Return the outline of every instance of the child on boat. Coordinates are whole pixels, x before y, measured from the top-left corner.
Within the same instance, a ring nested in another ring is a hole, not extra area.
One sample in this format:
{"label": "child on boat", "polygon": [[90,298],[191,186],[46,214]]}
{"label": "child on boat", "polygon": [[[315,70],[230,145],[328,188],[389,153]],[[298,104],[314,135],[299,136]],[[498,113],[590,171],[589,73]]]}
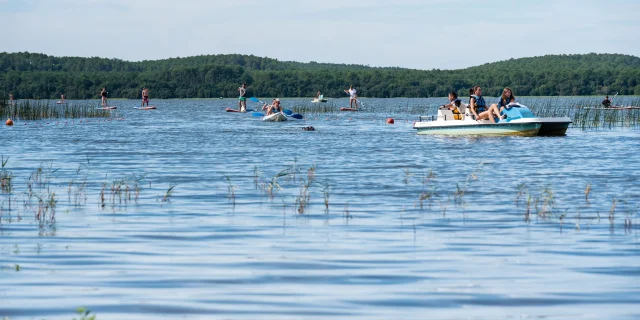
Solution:
{"label": "child on boat", "polygon": [[473,89],[473,95],[471,95],[469,106],[474,117],[475,115],[475,120],[483,120],[488,119],[492,123],[496,123],[494,116],[501,118],[500,112],[496,106],[497,105],[492,105],[489,107],[486,106],[486,102],[482,96],[482,88],[479,86],[475,86]]}
{"label": "child on boat", "polygon": [[455,121],[456,120],[462,120],[462,115],[467,106],[466,104],[462,103],[462,102],[457,96],[457,92],[453,91],[448,94],[448,104],[444,105],[443,104],[440,108],[444,109],[445,108],[453,111]]}
{"label": "child on boat", "polygon": [[499,108],[500,114],[505,108],[509,108],[507,106],[511,103],[515,103],[516,101],[515,97],[513,94],[511,89],[507,87],[505,87],[501,96],[497,103],[490,107],[494,107]]}

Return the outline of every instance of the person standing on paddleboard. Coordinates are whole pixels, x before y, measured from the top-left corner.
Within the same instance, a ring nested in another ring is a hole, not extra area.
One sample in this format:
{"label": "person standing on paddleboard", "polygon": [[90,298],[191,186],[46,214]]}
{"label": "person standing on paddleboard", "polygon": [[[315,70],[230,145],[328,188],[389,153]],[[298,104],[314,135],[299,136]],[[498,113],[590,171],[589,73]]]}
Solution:
{"label": "person standing on paddleboard", "polygon": [[246,94],[247,92],[246,87],[246,83],[244,83],[238,88],[239,94],[239,103],[238,101],[239,111],[242,112],[246,112]]}
{"label": "person standing on paddleboard", "polygon": [[104,87],[101,92],[102,106],[105,107],[107,106],[107,98],[108,92],[106,91],[106,87]]}
{"label": "person standing on paddleboard", "polygon": [[142,106],[144,106],[146,102],[146,107],[147,106],[149,106],[149,89],[145,87],[144,87],[142,91]]}
{"label": "person standing on paddleboard", "polygon": [[14,103],[14,96],[11,92],[9,95],[9,105],[13,105]]}
{"label": "person standing on paddleboard", "polygon": [[[350,96],[350,108],[357,110],[358,106],[357,105],[357,92],[353,85],[350,85],[349,89],[345,90],[344,91],[344,92],[349,94]],[[354,109],[354,105],[355,103],[355,107]]]}

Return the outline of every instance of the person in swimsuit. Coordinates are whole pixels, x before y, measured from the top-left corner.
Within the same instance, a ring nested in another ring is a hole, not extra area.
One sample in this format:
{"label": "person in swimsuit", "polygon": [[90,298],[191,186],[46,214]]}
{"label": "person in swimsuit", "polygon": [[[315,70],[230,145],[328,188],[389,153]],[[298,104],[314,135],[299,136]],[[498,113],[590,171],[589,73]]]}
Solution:
{"label": "person in swimsuit", "polygon": [[65,103],[65,99],[64,94],[61,94],[61,103],[64,104]]}
{"label": "person in swimsuit", "polygon": [[142,91],[142,106],[144,106],[146,102],[146,106],[148,107],[149,105],[149,88],[148,90],[145,86]]}
{"label": "person in swimsuit", "polygon": [[239,103],[238,101],[239,111],[242,112],[246,112],[246,94],[247,92],[246,87],[247,87],[246,83],[244,83],[238,88],[239,94]]}
{"label": "person in swimsuit", "polygon": [[14,103],[14,96],[11,92],[9,95],[9,105],[13,105]]}
{"label": "person in swimsuit", "polygon": [[321,92],[319,91],[317,91],[315,98],[315,100],[320,100],[320,98]]}
{"label": "person in swimsuit", "polygon": [[103,107],[106,107],[107,105],[107,99],[108,91],[107,93],[106,88],[103,88],[101,92],[101,102]]}
{"label": "person in swimsuit", "polygon": [[491,107],[487,107],[484,99],[482,96],[482,90],[480,86],[475,86],[473,89],[473,95],[471,95],[469,106],[473,115],[475,116],[475,120],[481,120],[488,119],[491,123],[495,123],[494,115],[500,118],[500,113],[496,106],[492,105]]}
{"label": "person in swimsuit", "polygon": [[271,105],[266,105],[266,103],[263,107],[263,110],[265,107],[267,111],[266,115],[270,115],[277,112],[282,112],[283,110],[280,104],[280,99],[277,98],[273,100],[273,104]]}
{"label": "person in swimsuit", "polygon": [[[353,85],[350,85],[349,89],[344,90],[344,92],[349,94],[350,96],[350,108],[357,110],[358,106],[357,105],[357,92],[355,88],[353,88]],[[354,108],[354,104],[355,104],[355,108]]]}

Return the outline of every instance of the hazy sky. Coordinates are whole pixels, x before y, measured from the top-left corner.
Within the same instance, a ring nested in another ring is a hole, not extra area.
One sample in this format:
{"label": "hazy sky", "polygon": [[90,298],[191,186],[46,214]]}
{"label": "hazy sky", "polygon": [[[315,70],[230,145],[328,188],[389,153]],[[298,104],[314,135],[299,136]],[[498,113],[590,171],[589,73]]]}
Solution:
{"label": "hazy sky", "polygon": [[270,57],[282,60],[361,64],[375,66],[395,66],[422,69],[457,69],[505,59],[553,54],[588,53],[620,53],[640,56],[640,0],[522,0],[518,1],[414,0],[327,0],[319,1],[287,0],[273,1],[237,0],[0,0],[0,52],[34,52],[60,56],[96,56],[136,61],[198,55],[236,53]]}

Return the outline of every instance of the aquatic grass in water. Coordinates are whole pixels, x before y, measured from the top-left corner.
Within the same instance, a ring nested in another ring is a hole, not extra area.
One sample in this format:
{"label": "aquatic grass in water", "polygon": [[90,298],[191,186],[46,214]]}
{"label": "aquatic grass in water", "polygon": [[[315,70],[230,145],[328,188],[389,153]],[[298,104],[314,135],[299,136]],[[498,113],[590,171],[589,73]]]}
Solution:
{"label": "aquatic grass in water", "polygon": [[[617,109],[613,108],[605,109],[597,100],[591,99],[587,99],[574,101],[561,100],[548,100],[536,102],[525,102],[524,104],[528,106],[537,117],[558,117],[567,116],[571,118],[573,122],[572,126],[582,129],[614,128],[618,127],[635,128],[640,127],[640,109]],[[628,100],[628,106],[640,106],[640,99]]]}
{"label": "aquatic grass in water", "polygon": [[6,104],[0,107],[0,118],[5,119],[10,118],[14,120],[37,120],[67,118],[71,119],[84,118],[108,118],[111,114],[111,110],[105,110],[89,104],[75,104],[73,103],[57,104],[50,101],[41,101],[23,100],[12,105]]}

